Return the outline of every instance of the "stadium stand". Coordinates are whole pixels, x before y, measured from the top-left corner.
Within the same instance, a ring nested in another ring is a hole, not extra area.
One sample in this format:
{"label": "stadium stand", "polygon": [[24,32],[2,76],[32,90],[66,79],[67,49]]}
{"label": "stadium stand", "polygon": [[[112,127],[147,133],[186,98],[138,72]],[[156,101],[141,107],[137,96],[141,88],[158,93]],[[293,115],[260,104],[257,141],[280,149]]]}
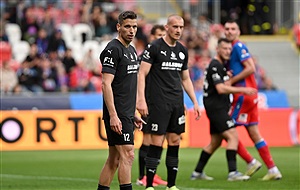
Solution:
{"label": "stadium stand", "polygon": [[5,26],[5,31],[8,36],[9,42],[9,43],[13,45],[18,42],[21,41],[22,34],[21,29],[19,25],[15,23],[6,23]]}

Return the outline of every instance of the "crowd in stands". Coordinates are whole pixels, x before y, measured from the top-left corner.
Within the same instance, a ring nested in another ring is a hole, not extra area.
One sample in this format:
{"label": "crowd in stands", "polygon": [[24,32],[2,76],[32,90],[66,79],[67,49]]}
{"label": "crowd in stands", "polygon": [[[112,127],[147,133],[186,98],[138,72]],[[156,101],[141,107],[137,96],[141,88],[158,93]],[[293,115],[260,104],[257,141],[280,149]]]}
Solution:
{"label": "crowd in stands", "polygon": [[[2,94],[41,94],[47,92],[59,92],[63,93],[74,92],[101,92],[101,65],[98,57],[108,41],[116,36],[116,28],[117,18],[121,10],[113,3],[109,1],[98,3],[91,0],[70,0],[66,1],[50,0],[37,1],[31,0],[21,0],[19,1],[1,1],[1,23],[0,27],[1,59],[0,71],[2,75],[0,81]],[[196,19],[192,19],[190,13],[184,11],[182,15],[185,21],[185,29],[181,41],[189,50],[189,61],[190,75],[196,90],[201,91],[203,86],[204,70],[214,55],[218,39],[224,36],[224,31],[222,25],[213,23],[207,19],[206,15],[201,15]],[[136,37],[132,44],[137,48],[138,55],[142,53],[149,40],[150,29],[154,23],[149,23],[145,17],[136,9],[138,16],[138,31]],[[272,82],[263,69],[256,63],[257,70],[256,75],[259,86],[259,89],[276,89]],[[20,39],[17,38],[18,30],[10,30],[9,26],[17,26],[20,30]],[[80,28],[78,33],[74,32],[76,27]]]}

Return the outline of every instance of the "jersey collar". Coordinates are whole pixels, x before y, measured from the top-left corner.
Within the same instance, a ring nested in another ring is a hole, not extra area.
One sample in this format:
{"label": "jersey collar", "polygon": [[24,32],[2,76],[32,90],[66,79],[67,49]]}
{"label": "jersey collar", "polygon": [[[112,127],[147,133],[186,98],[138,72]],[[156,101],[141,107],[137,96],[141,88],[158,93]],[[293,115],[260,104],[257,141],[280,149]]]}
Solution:
{"label": "jersey collar", "polygon": [[232,41],[232,46],[239,42],[238,38],[237,40]]}

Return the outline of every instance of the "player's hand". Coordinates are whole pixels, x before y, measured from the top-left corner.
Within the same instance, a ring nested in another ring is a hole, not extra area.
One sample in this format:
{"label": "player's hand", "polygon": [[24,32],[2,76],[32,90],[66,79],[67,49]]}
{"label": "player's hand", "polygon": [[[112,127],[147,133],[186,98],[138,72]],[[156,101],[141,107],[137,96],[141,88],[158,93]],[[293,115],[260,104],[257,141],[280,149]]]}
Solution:
{"label": "player's hand", "polygon": [[137,130],[142,130],[143,126],[143,124],[147,124],[143,119],[137,116],[135,116],[134,119],[134,123],[136,127],[137,128],[139,129]]}
{"label": "player's hand", "polygon": [[147,116],[149,113],[148,114],[148,109],[147,104],[145,100],[138,100],[137,103],[136,108],[142,116],[147,117]]}
{"label": "player's hand", "polygon": [[197,103],[195,106],[194,104],[194,115],[196,120],[199,120],[201,116],[201,112],[200,107]]}
{"label": "player's hand", "polygon": [[252,95],[257,94],[257,89],[249,87],[245,87],[244,90],[244,92],[243,93],[247,95]]}
{"label": "player's hand", "polygon": [[229,77],[232,78],[233,74],[233,71],[231,70],[226,72]]}
{"label": "player's hand", "polygon": [[112,130],[120,135],[122,135],[122,124],[120,120],[116,114],[115,116],[111,116],[110,121],[110,126]]}

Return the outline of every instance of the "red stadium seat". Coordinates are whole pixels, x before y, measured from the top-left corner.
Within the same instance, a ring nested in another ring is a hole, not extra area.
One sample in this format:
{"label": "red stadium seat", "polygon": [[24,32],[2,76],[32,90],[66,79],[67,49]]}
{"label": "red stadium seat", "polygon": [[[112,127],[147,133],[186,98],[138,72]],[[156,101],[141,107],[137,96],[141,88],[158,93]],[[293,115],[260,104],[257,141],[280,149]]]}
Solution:
{"label": "red stadium seat", "polygon": [[0,50],[1,54],[0,59],[1,63],[3,61],[7,61],[11,59],[12,57],[12,50],[10,44],[6,42],[2,41],[0,43]]}

